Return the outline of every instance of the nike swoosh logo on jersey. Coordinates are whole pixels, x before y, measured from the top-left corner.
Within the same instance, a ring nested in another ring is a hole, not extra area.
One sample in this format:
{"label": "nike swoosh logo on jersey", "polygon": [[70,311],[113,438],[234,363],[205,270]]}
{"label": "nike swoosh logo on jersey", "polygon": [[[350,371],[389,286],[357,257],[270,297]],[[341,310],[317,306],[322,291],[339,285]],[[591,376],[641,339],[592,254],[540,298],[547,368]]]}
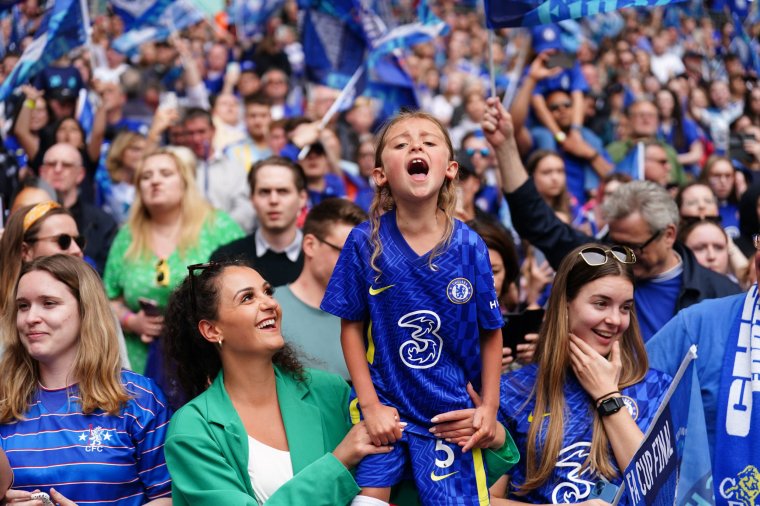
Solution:
{"label": "nike swoosh logo on jersey", "polygon": [[377,295],[394,286],[396,285],[390,285],[385,287],[377,288],[373,288],[371,285],[369,289],[369,293],[372,297],[373,296]]}
{"label": "nike swoosh logo on jersey", "polygon": [[[532,410],[529,414],[528,419],[528,423],[532,423],[532,422],[534,418]],[[551,416],[550,415],[550,413],[546,413],[542,416],[545,417]]]}
{"label": "nike swoosh logo on jersey", "polygon": [[458,473],[460,471],[455,471],[451,473],[443,475],[436,475],[434,471],[431,471],[430,477],[432,481],[437,482],[445,479],[453,475]]}

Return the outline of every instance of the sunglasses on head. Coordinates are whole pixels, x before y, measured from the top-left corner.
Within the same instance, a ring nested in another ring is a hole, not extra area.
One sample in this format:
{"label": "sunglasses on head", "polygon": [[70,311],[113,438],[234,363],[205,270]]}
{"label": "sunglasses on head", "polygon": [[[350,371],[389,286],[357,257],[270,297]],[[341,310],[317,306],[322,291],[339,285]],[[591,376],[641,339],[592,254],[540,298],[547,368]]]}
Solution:
{"label": "sunglasses on head", "polygon": [[191,298],[193,317],[197,319],[196,285],[195,276],[196,271],[200,271],[202,272],[208,268],[217,267],[221,265],[216,262],[206,262],[208,263],[193,264],[187,266],[189,278],[190,278]]}
{"label": "sunglasses on head", "polygon": [[26,242],[49,241],[55,241],[62,251],[66,251],[70,248],[72,241],[76,243],[80,250],[84,250],[86,243],[85,237],[77,235],[76,237],[69,234],[61,234],[57,235],[44,237],[39,237],[30,239]]}
{"label": "sunglasses on head", "polygon": [[478,149],[472,148],[466,148],[465,152],[468,156],[472,157],[475,153],[479,153],[481,156],[485,157],[489,156],[490,152],[488,148],[482,148]]}
{"label": "sunglasses on head", "polygon": [[165,259],[159,259],[156,265],[156,284],[160,286],[168,286],[170,281],[170,273],[168,264]]}
{"label": "sunglasses on head", "polygon": [[608,249],[592,246],[581,250],[579,254],[584,261],[590,266],[598,266],[606,264],[609,259],[613,258],[622,263],[627,264],[632,264],[636,262],[636,257],[633,251],[629,248],[625,246],[613,246]]}

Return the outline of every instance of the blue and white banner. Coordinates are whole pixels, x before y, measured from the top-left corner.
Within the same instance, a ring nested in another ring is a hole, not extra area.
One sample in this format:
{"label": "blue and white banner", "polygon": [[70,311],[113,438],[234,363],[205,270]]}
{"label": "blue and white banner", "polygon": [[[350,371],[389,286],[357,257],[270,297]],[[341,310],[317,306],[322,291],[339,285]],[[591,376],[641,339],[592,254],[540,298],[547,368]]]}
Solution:
{"label": "blue and white banner", "polygon": [[696,357],[696,346],[692,346],[682,362],[639,448],[623,474],[623,483],[613,504],[618,504],[625,493],[630,504],[637,506],[664,506],[696,504],[706,505],[714,503],[710,487],[711,479],[711,461],[709,453],[698,381],[693,361]]}
{"label": "blue and white banner", "polygon": [[631,7],[656,7],[686,1],[684,0],[484,0],[485,6],[486,21],[488,28],[523,27],[534,26],[555,23],[563,20],[584,18],[598,14]]}
{"label": "blue and white banner", "polygon": [[251,40],[263,35],[266,27],[267,21],[273,14],[281,9],[286,0],[233,0],[232,4],[230,7],[231,18],[234,22],[238,39],[245,41]]}
{"label": "blue and white banner", "polygon": [[0,100],[4,100],[19,86],[28,83],[30,79],[54,61],[67,54],[73,49],[87,43],[87,35],[84,18],[86,14],[82,10],[82,2],[78,0],[56,0],[51,9],[46,12],[34,39],[26,49],[9,75],[0,87]]}
{"label": "blue and white banner", "polygon": [[147,42],[167,40],[171,34],[179,31],[204,20],[205,16],[203,12],[194,5],[191,0],[176,0],[168,2],[164,0],[157,0],[153,6],[143,13],[141,17],[135,21],[134,28],[128,31],[113,41],[112,46],[116,51],[125,54],[132,54],[139,50],[140,45]]}
{"label": "blue and white banner", "polygon": [[112,11],[123,20],[125,32],[145,24],[155,24],[163,12],[174,0],[109,0]]}

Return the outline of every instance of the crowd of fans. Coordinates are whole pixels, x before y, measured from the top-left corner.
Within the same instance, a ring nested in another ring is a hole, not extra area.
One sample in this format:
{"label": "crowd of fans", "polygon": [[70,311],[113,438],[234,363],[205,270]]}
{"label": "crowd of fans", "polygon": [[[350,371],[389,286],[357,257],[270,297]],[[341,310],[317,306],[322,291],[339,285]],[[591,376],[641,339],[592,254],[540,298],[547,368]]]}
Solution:
{"label": "crowd of fans", "polygon": [[[0,150],[0,187],[4,229],[0,244],[0,313],[5,316],[0,344],[0,441],[17,479],[5,496],[8,503],[28,501],[33,490],[55,488],[54,501],[167,503],[173,480],[176,504],[306,504],[349,504],[359,490],[349,471],[366,455],[386,452],[363,424],[350,425],[348,372],[341,348],[341,319],[319,308],[351,229],[396,205],[372,202],[384,193],[375,136],[385,119],[376,99],[359,96],[323,125],[319,125],[340,91],[309,81],[296,0],[287,0],[253,43],[236,36],[235,21],[223,14],[124,56],[111,46],[125,27],[116,13],[93,17],[92,44],[48,66],[6,100]],[[586,20],[522,29],[501,29],[490,39],[478,5],[440,0],[432,7],[450,29],[432,40],[403,50],[402,65],[414,84],[420,108],[445,127],[456,163],[454,215],[481,236],[488,251],[501,313],[507,323],[539,308],[547,311],[543,326],[528,329],[517,343],[502,347],[502,423],[484,452],[494,504],[502,497],[528,502],[558,502],[547,484],[567,477],[553,467],[568,430],[590,442],[586,454],[597,477],[616,481],[634,449],[652,416],[681,347],[670,352],[657,331],[678,332],[676,315],[702,301],[752,291],[758,277],[755,259],[760,220],[760,79],[731,19],[695,1],[679,7],[625,10]],[[624,322],[619,324],[621,345],[598,351],[569,336],[568,309],[594,283],[612,283]],[[545,440],[514,415],[530,402],[536,416],[598,403],[619,391],[641,403],[640,417],[608,424],[597,415],[551,418]],[[23,0],[0,23],[5,40],[0,79],[6,78],[35,33],[44,12],[38,0]],[[472,391],[474,409],[440,415],[435,435],[456,439],[474,433],[472,419],[481,402]],[[70,431],[90,454],[114,445],[120,450],[85,470],[62,439],[41,437],[47,431]],[[284,340],[252,344],[244,324],[281,329]],[[66,469],[61,475],[37,474],[40,449]],[[575,360],[601,354],[609,358],[610,370],[598,365],[585,376]],[[414,18],[408,2],[390,2],[396,21]],[[414,489],[403,485],[393,490],[392,503],[414,501]],[[257,303],[258,314],[236,313],[241,293]],[[715,438],[715,401],[704,404],[709,437]],[[48,348],[31,330],[38,327],[63,338]],[[498,97],[490,97],[493,69]],[[760,25],[746,24],[752,38]]]}

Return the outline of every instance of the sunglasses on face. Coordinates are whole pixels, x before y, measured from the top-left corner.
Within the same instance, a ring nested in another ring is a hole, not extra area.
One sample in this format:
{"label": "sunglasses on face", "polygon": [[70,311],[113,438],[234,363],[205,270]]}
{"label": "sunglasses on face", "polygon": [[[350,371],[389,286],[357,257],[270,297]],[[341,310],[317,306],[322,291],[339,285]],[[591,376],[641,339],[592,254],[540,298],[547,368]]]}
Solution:
{"label": "sunglasses on face", "polygon": [[70,248],[72,241],[76,243],[80,250],[84,250],[86,243],[85,237],[77,235],[76,237],[69,234],[61,234],[53,236],[33,238],[26,242],[49,241],[55,241],[62,251],[66,251]]}
{"label": "sunglasses on face", "polygon": [[572,107],[572,102],[559,102],[561,103],[548,104],[548,109],[553,112],[555,112],[561,109],[568,109]]}
{"label": "sunglasses on face", "polygon": [[485,148],[476,149],[474,148],[466,148],[465,152],[468,156],[472,157],[475,153],[479,153],[482,157],[487,157],[490,153],[489,149]]}
{"label": "sunglasses on face", "polygon": [[159,259],[156,265],[156,284],[160,286],[168,286],[170,281],[170,273],[168,264],[165,259]]}
{"label": "sunglasses on face", "polygon": [[627,264],[632,264],[636,262],[636,257],[633,251],[629,248],[625,246],[613,246],[608,249],[597,247],[591,247],[585,248],[578,253],[588,266],[598,266],[606,264],[609,259],[613,258],[622,263]]}
{"label": "sunglasses on face", "polygon": [[187,265],[189,279],[190,277],[191,297],[192,309],[194,318],[197,318],[196,286],[195,275],[196,271],[202,272],[210,268],[215,268],[219,267],[219,264],[215,262],[208,262],[206,263]]}

